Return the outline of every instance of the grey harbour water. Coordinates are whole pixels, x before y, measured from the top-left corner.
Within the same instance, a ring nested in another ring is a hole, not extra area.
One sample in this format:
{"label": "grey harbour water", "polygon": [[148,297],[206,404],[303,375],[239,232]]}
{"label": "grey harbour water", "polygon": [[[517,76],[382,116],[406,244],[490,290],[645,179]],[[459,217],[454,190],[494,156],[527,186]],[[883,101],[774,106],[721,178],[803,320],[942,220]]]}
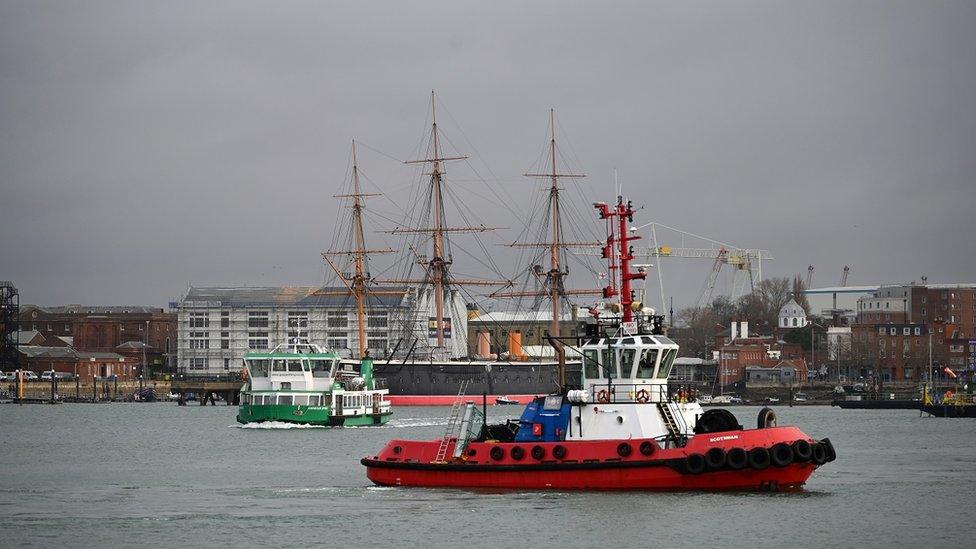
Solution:
{"label": "grey harbour water", "polygon": [[[921,417],[914,410],[843,410],[817,406],[777,408],[781,424],[795,424],[816,438],[831,437],[839,457],[816,472],[804,491],[796,493],[495,492],[375,487],[367,480],[358,458],[376,452],[391,437],[427,439],[442,435],[448,408],[398,408],[389,426],[351,429],[288,429],[240,428],[235,422],[236,407],[185,407],[157,404],[0,405],[0,546],[228,546],[449,547],[547,546],[800,547],[972,546],[971,528],[967,526],[976,466],[976,421]],[[753,425],[758,407],[732,408],[743,425]],[[490,417],[511,417],[522,408],[492,407]]]}

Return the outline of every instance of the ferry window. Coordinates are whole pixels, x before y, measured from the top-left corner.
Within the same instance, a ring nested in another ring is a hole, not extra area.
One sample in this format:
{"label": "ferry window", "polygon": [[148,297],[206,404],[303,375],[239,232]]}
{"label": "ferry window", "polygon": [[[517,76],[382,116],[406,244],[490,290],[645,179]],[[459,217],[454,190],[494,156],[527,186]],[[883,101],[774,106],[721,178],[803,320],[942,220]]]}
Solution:
{"label": "ferry window", "polygon": [[302,368],[301,361],[296,359],[292,359],[287,361],[287,370],[290,372],[301,372]]}
{"label": "ferry window", "polygon": [[269,361],[267,360],[249,360],[247,363],[251,378],[252,377],[268,377]]}
{"label": "ferry window", "polygon": [[328,360],[319,359],[311,360],[311,366],[313,377],[329,377],[332,361]]}
{"label": "ferry window", "polygon": [[657,361],[659,350],[657,349],[644,349],[636,374],[636,377],[642,379],[652,378],[655,366]]}
{"label": "ferry window", "polygon": [[633,373],[634,361],[636,354],[636,349],[623,349],[621,353],[621,362],[620,360],[621,374],[621,378],[630,378]]}
{"label": "ferry window", "polygon": [[600,377],[599,372],[598,353],[594,350],[586,350],[584,353],[584,367],[585,377],[589,379],[596,379]]}
{"label": "ferry window", "polygon": [[309,398],[309,406],[319,406],[320,404],[320,395],[309,395],[308,400]]}
{"label": "ferry window", "polygon": [[280,359],[272,360],[272,371],[277,372],[281,372],[286,371],[285,361]]}
{"label": "ferry window", "polygon": [[294,398],[294,404],[297,405],[308,405],[309,399],[310,398],[306,395],[296,395],[292,398]]}
{"label": "ferry window", "polygon": [[278,405],[293,405],[293,395],[278,395]]}
{"label": "ferry window", "polygon": [[667,378],[670,373],[672,365],[678,351],[674,349],[667,349],[661,360],[661,365],[659,369],[657,377],[663,379]]}
{"label": "ferry window", "polygon": [[282,382],[281,385],[281,389],[284,390],[289,390],[293,387],[292,386],[291,382]]}

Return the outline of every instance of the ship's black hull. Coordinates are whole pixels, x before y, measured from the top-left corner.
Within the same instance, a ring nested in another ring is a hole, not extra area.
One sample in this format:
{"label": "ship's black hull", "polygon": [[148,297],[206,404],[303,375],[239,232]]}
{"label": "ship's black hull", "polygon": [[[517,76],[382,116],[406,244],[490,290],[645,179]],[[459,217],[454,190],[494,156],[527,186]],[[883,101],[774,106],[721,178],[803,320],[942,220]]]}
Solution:
{"label": "ship's black hull", "polygon": [[957,417],[976,418],[976,404],[957,405],[951,404],[937,404],[925,405],[919,403],[917,407],[923,412],[938,417]]}
{"label": "ship's black hull", "polygon": [[[469,384],[466,389],[467,394],[511,395],[548,394],[559,389],[558,363],[552,362],[465,362],[449,361],[427,362],[392,362],[376,361],[373,366],[376,377],[384,379],[391,395],[456,395],[460,384],[466,380]],[[568,362],[566,368],[566,378],[570,383],[580,379],[580,362]]]}
{"label": "ship's black hull", "polygon": [[846,409],[918,409],[920,402],[915,400],[893,399],[874,399],[870,400],[834,400],[831,405]]}

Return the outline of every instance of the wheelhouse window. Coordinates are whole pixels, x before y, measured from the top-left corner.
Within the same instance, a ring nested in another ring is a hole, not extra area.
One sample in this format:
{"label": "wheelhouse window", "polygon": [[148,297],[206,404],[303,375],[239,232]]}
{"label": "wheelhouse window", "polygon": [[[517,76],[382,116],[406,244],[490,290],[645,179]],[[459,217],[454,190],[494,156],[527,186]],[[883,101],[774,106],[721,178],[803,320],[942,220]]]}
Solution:
{"label": "wheelhouse window", "polygon": [[270,360],[262,360],[247,360],[248,367],[251,377],[267,377]]}
{"label": "wheelhouse window", "polygon": [[615,354],[613,350],[609,349],[604,349],[601,353],[602,362],[601,363],[602,367],[601,378],[605,378],[612,379],[617,378],[617,367],[615,363]]}
{"label": "wheelhouse window", "polygon": [[668,378],[670,374],[673,362],[675,360],[677,353],[677,349],[666,349],[662,357],[660,368],[659,367],[657,378],[662,379]]}
{"label": "wheelhouse window", "polygon": [[656,365],[659,352],[659,349],[645,349],[642,354],[635,377],[641,379],[646,379],[653,378],[654,373],[654,369]]}
{"label": "wheelhouse window", "polygon": [[637,353],[637,349],[630,349],[624,348],[620,354],[621,358],[620,363],[620,378],[630,378],[633,372],[634,362]]}
{"label": "wheelhouse window", "polygon": [[286,361],[287,371],[292,372],[302,372],[303,370],[301,360],[295,359],[290,359]]}
{"label": "wheelhouse window", "polygon": [[587,379],[596,379],[600,377],[600,370],[597,351],[593,350],[585,350],[583,354],[584,356],[584,374]]}
{"label": "wheelhouse window", "polygon": [[326,359],[313,359],[311,362],[311,368],[313,377],[329,377],[333,361]]}

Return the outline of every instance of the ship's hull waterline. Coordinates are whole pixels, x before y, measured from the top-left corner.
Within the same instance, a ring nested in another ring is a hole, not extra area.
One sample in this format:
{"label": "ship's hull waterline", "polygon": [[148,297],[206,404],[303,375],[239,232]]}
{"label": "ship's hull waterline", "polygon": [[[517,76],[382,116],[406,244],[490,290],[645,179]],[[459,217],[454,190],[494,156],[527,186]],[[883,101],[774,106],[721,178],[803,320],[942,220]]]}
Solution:
{"label": "ship's hull waterline", "polygon": [[366,426],[381,425],[388,422],[392,413],[369,413],[357,415],[336,415],[330,406],[309,406],[279,405],[245,405],[240,407],[237,419],[239,423],[244,424],[270,422],[281,422],[305,425],[339,427]]}

